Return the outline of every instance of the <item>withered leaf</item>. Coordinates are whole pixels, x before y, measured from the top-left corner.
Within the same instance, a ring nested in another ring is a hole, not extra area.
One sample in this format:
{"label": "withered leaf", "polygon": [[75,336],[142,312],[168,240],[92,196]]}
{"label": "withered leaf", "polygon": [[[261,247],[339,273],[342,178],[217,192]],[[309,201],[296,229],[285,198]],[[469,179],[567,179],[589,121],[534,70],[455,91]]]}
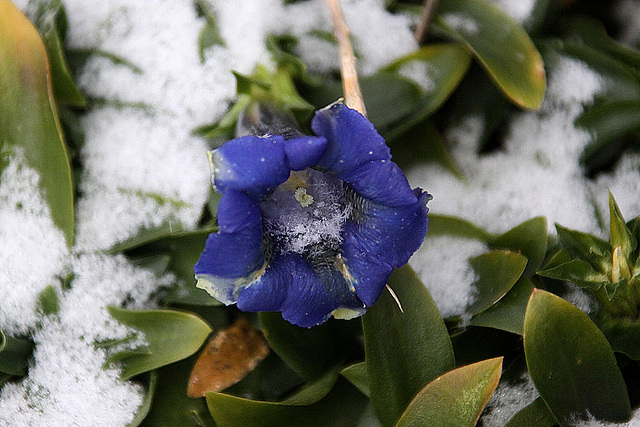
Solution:
{"label": "withered leaf", "polygon": [[209,341],[198,358],[191,373],[187,390],[187,395],[192,398],[204,397],[207,392],[217,392],[225,389],[239,382],[250,372],[269,354],[269,346],[262,334],[257,330],[244,318],[240,318],[228,328],[217,333]]}

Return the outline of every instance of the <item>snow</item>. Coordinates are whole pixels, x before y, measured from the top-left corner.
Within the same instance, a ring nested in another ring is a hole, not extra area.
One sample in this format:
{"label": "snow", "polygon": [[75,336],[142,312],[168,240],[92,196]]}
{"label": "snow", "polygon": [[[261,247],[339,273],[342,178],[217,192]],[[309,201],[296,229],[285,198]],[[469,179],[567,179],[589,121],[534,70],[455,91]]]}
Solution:
{"label": "snow", "polygon": [[126,337],[130,331],[112,319],[105,308],[109,305],[121,306],[124,301],[135,301],[126,308],[138,308],[158,286],[167,285],[172,278],[168,276],[158,280],[150,271],[133,267],[124,257],[94,254],[75,257],[71,260],[75,277],[71,284],[71,288],[60,295],[60,314],[40,319],[43,325],[32,335],[35,345],[34,359],[28,376],[19,382],[6,384],[0,391],[0,425],[19,427],[35,426],[89,425],[94,426],[120,426],[128,424],[133,418],[144,397],[144,389],[138,384],[120,380],[118,368],[102,369],[107,357],[106,349],[94,345],[99,341]]}
{"label": "snow", "polygon": [[494,233],[502,233],[535,216],[547,216],[549,232],[554,233],[554,222],[587,232],[597,232],[598,225],[590,191],[579,162],[580,154],[591,138],[587,132],[574,126],[573,122],[583,109],[602,89],[602,79],[582,62],[569,58],[562,58],[550,73],[547,97],[539,111],[517,113],[508,126],[503,150],[482,155],[477,154],[478,140],[484,125],[478,116],[470,116],[446,132],[445,137],[453,143],[452,155],[467,178],[462,181],[438,165],[419,165],[408,172],[408,178],[413,185],[429,189],[434,198],[430,205],[431,212],[462,217]]}
{"label": "snow", "polygon": [[470,36],[477,35],[479,31],[478,23],[471,17],[461,13],[449,13],[442,15],[442,18],[447,25],[453,29],[462,33]]}
{"label": "snow", "polygon": [[516,21],[521,24],[526,24],[531,17],[533,11],[538,0],[520,0],[516,1],[508,0],[490,0]]}
{"label": "snow", "polygon": [[505,426],[510,419],[518,412],[533,402],[539,395],[529,375],[525,374],[515,383],[500,383],[487,405],[485,414],[483,417],[483,427],[500,427]]}
{"label": "snow", "polygon": [[0,177],[0,329],[13,336],[26,334],[37,322],[37,303],[39,293],[50,284],[59,289],[60,276],[65,274],[68,252],[64,235],[54,224],[51,218],[49,208],[38,190],[39,173],[25,164],[23,155],[19,151],[7,158],[9,162]]}
{"label": "snow", "polygon": [[487,251],[488,247],[483,242],[476,240],[450,236],[428,236],[418,251],[414,254],[409,263],[419,276],[429,291],[437,306],[441,315],[445,318],[464,315],[466,309],[473,301],[477,291],[472,285],[475,280],[475,273],[468,261],[471,258]]}

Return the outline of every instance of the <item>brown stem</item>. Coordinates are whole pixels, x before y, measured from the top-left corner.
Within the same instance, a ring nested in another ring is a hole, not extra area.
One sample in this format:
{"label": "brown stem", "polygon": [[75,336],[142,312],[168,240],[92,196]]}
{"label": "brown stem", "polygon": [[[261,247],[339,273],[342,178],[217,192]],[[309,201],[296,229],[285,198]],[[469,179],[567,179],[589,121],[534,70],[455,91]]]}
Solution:
{"label": "brown stem", "polygon": [[418,25],[414,33],[414,37],[419,45],[425,40],[429,25],[431,21],[437,5],[438,0],[426,0],[419,20]]}
{"label": "brown stem", "polygon": [[340,53],[342,81],[345,100],[345,104],[349,107],[358,111],[366,117],[366,111],[359,84],[355,64],[356,60],[351,43],[349,29],[345,22],[339,2],[339,0],[325,0],[330,13],[334,28],[334,34],[339,46]]}

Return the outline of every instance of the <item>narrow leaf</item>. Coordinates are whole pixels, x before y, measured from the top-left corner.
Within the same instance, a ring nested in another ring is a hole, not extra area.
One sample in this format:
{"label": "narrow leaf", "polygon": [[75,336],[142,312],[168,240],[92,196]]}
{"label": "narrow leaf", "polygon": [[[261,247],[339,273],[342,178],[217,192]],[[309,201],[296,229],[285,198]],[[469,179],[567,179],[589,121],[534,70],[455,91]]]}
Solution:
{"label": "narrow leaf", "polygon": [[480,240],[486,242],[492,241],[495,238],[489,233],[468,221],[457,217],[434,214],[429,214],[429,235],[448,235]]}
{"label": "narrow leaf", "polygon": [[599,290],[604,284],[609,282],[609,277],[594,270],[592,266],[586,262],[579,259],[575,259],[568,262],[563,263],[557,266],[543,270],[538,272],[539,275],[554,279],[568,281],[586,289]]}
{"label": "narrow leaf", "polygon": [[593,269],[604,274],[611,271],[612,255],[612,249],[609,243],[592,235],[574,230],[569,229],[556,224],[556,228],[559,240],[562,246],[572,259],[579,259],[586,262],[591,265]]}
{"label": "narrow leaf", "polygon": [[593,417],[599,420],[618,422],[627,421],[631,414],[629,398],[624,381],[611,348],[605,337],[587,315],[571,304],[561,298],[543,290],[535,290],[530,299],[525,317],[524,330],[524,346],[528,369],[535,386],[561,425],[568,425],[582,419]]}
{"label": "narrow leaf", "polygon": [[45,48],[37,31],[22,13],[8,0],[0,0],[0,111],[0,152],[4,155],[24,155],[27,164],[40,174],[40,189],[50,209],[53,221],[64,233],[68,246],[72,246],[74,231],[74,213],[71,171],[68,156],[56,110],[51,83],[51,76]]}
{"label": "narrow leaf", "polygon": [[279,427],[288,425],[313,426],[350,426],[355,425],[357,420],[366,407],[367,399],[344,379],[340,379],[336,382],[338,371],[334,370],[308,386],[296,395],[284,402],[268,402],[251,400],[220,393],[208,393],[206,399],[211,414],[219,427],[236,426],[250,426],[254,427],[269,426]]}
{"label": "narrow leaf", "polygon": [[409,403],[424,386],[437,377],[455,366],[453,351],[447,330],[434,302],[425,287],[410,267],[406,266],[395,271],[389,281],[389,285],[397,295],[405,312],[401,312],[396,302],[389,292],[384,292],[375,306],[371,307],[363,319],[365,346],[365,357],[372,400],[376,414],[384,426],[394,425],[400,417]]}

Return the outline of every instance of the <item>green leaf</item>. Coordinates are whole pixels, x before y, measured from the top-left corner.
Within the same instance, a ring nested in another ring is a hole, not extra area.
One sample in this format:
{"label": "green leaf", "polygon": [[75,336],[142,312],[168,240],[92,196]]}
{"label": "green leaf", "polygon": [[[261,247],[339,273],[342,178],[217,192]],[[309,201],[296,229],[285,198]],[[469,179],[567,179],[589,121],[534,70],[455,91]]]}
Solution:
{"label": "green leaf", "polygon": [[439,3],[434,30],[452,39],[465,43],[501,90],[516,104],[524,108],[535,109],[540,107],[545,93],[546,83],[544,67],[540,54],[524,29],[493,3],[480,0],[444,0]]}
{"label": "green leaf", "polygon": [[509,420],[505,427],[555,427],[557,423],[555,418],[542,398],[538,397],[530,404],[521,410]]}
{"label": "green leaf", "polygon": [[349,366],[341,371],[341,375],[348,379],[355,387],[368,397],[370,396],[370,391],[367,373],[366,364],[365,362],[360,362]]}
{"label": "green leaf", "polygon": [[154,397],[157,383],[158,375],[157,371],[149,373],[148,378],[149,376],[148,382],[145,386],[145,393],[144,398],[142,403],[138,409],[134,418],[128,425],[128,427],[137,427],[144,421],[148,414],[149,414]]}
{"label": "green leaf", "polygon": [[5,374],[22,376],[27,374],[28,360],[31,356],[33,349],[33,343],[27,340],[14,338],[6,334],[0,329],[0,372]]}
{"label": "green leaf", "polygon": [[595,50],[605,53],[611,57],[618,60],[635,69],[640,71],[640,51],[624,46],[608,36],[605,26],[598,20],[590,16],[582,15],[583,16],[573,17],[564,25],[568,30],[569,37],[573,40],[578,40],[585,45]]}
{"label": "green leaf", "polygon": [[588,263],[597,271],[606,274],[611,271],[612,265],[612,249],[609,243],[592,235],[574,230],[569,229],[556,224],[556,228],[559,240],[562,246],[572,259],[579,259]]}
{"label": "green leaf", "polygon": [[428,384],[413,400],[398,422],[396,427],[425,426],[431,425],[441,427],[471,427],[475,426],[483,410],[498,384],[501,375],[502,363],[502,357],[479,362],[459,368],[445,374]]}
{"label": "green leaf", "polygon": [[372,400],[376,414],[384,427],[395,424],[409,403],[424,386],[437,377],[455,366],[453,351],[447,330],[434,302],[425,287],[409,266],[404,266],[393,273],[388,283],[396,294],[404,311],[403,313],[389,292],[385,290],[376,305],[370,308],[362,319],[365,339],[365,357]]}
{"label": "green leaf", "polygon": [[637,246],[637,241],[629,228],[628,228],[620,210],[612,194],[609,193],[610,228],[610,243],[613,248],[620,247],[623,254],[627,261],[631,260],[631,256]]}
{"label": "green leaf", "polygon": [[153,399],[149,413],[143,422],[141,426],[150,427],[214,427],[215,423],[210,415],[204,398],[192,399],[187,397],[186,391],[191,370],[195,362],[195,356],[161,368],[157,372],[158,379]]}
{"label": "green leaf", "polygon": [[625,318],[615,318],[617,319],[605,321],[600,325],[603,332],[607,338],[614,352],[622,353],[634,360],[640,360],[640,323],[636,320]]}
{"label": "green leaf", "polygon": [[[0,156],[24,155],[27,164],[40,174],[40,189],[46,202],[50,209],[53,222],[64,233],[68,247],[72,246],[74,233],[74,210],[71,171],[66,148],[58,119],[51,84],[51,77],[45,48],[37,31],[20,11],[9,0],[0,0],[0,111]],[[4,163],[0,160],[0,173]]]}
{"label": "green leaf", "polygon": [[[383,71],[396,73],[402,75],[407,68],[424,67],[424,79],[428,84],[427,88],[421,87],[421,94],[418,104],[412,108],[409,114],[405,114],[401,121],[389,127],[384,134],[389,139],[394,139],[416,124],[437,111],[458,86],[470,66],[471,58],[467,50],[458,44],[448,43],[441,43],[422,47],[418,50],[398,59],[384,68]],[[406,103],[402,102],[385,106],[390,109]],[[365,96],[368,105],[369,101]],[[420,79],[415,82],[419,83]]]}
{"label": "green leaf", "polygon": [[[108,251],[108,253],[117,253],[129,251],[172,236],[180,236],[191,233],[183,230],[182,226],[178,223],[165,223],[158,227],[149,229],[142,229],[134,236],[124,241],[114,244]],[[212,228],[200,231],[204,232],[210,232],[217,231]]]}
{"label": "green leaf", "polygon": [[282,318],[281,313],[273,312],[260,312],[259,316],[263,334],[272,348],[287,364],[305,379],[312,380],[321,376],[338,364],[343,362],[352,350],[352,346],[349,342],[349,328],[358,324],[358,321],[347,322],[333,319],[321,325],[311,328],[302,328],[291,324]]}
{"label": "green leaf", "polygon": [[254,427],[267,426],[277,427],[290,425],[319,426],[353,426],[356,422],[366,407],[368,400],[358,391],[345,380],[340,379],[336,382],[338,370],[333,370],[315,382],[308,385],[297,394],[282,402],[269,402],[250,400],[221,393],[208,393],[206,399],[210,412],[219,427],[233,426],[250,426]]}
{"label": "green leaf", "polygon": [[527,265],[523,274],[528,277],[533,276],[540,267],[546,254],[548,239],[547,223],[545,217],[536,217],[519,225],[498,237],[490,243],[490,247],[494,249],[506,249],[521,254],[527,258]]}
{"label": "green leaf", "polygon": [[633,100],[611,101],[602,103],[592,107],[576,119],[575,124],[585,128],[592,134],[592,140],[585,148],[581,156],[582,163],[587,165],[603,163],[618,158],[626,143],[624,137],[640,129],[640,102],[637,98]]}
{"label": "green leaf", "polygon": [[631,414],[629,398],[622,375],[618,367],[611,347],[602,333],[587,315],[571,304],[561,298],[543,290],[535,290],[532,295],[525,315],[524,332],[524,347],[528,368],[532,379],[537,389],[561,425],[569,425],[578,420],[593,417],[599,420],[617,422],[627,421]]}
{"label": "green leaf", "polygon": [[586,262],[579,259],[575,259],[554,267],[539,271],[538,274],[542,276],[554,279],[568,281],[582,288],[589,289],[596,291],[600,289],[606,283],[610,281],[609,277],[594,270],[592,266]]}
{"label": "green leaf", "polygon": [[470,325],[477,326],[489,327],[502,330],[516,334],[522,335],[523,329],[524,316],[529,298],[534,288],[533,282],[523,275],[509,291],[505,296],[487,310],[473,317],[470,322]]}
{"label": "green leaf", "polygon": [[59,300],[56,291],[53,286],[49,285],[42,290],[38,296],[38,310],[40,311],[45,315],[51,315],[58,314],[59,310]]}
{"label": "green leaf", "polygon": [[510,251],[497,250],[493,250],[489,252],[470,259],[469,262],[476,274],[477,278],[473,285],[477,289],[478,293],[474,302],[467,308],[466,312],[473,315],[480,313],[492,306],[502,298],[514,285],[522,275],[525,269],[528,260],[523,256]]}
{"label": "green leaf", "polygon": [[48,0],[50,1],[36,3],[37,7],[34,14],[31,18],[42,36],[49,60],[52,80],[53,90],[56,101],[61,104],[76,106],[86,106],[86,99],[75,84],[73,77],[68,67],[62,42],[64,35],[60,35],[59,28],[61,25],[66,28],[66,16],[60,0]]}
{"label": "green leaf", "polygon": [[121,378],[128,379],[134,376],[183,359],[197,351],[212,330],[205,322],[195,315],[184,312],[168,310],[134,311],[122,309],[111,306],[108,309],[110,314],[121,323],[143,333],[147,346],[144,353],[136,352],[125,357]]}
{"label": "green leaf", "polygon": [[457,217],[434,214],[429,214],[429,235],[442,235],[457,236],[472,239],[480,240],[488,243],[492,241],[494,238],[491,234],[480,228],[468,221]]}

